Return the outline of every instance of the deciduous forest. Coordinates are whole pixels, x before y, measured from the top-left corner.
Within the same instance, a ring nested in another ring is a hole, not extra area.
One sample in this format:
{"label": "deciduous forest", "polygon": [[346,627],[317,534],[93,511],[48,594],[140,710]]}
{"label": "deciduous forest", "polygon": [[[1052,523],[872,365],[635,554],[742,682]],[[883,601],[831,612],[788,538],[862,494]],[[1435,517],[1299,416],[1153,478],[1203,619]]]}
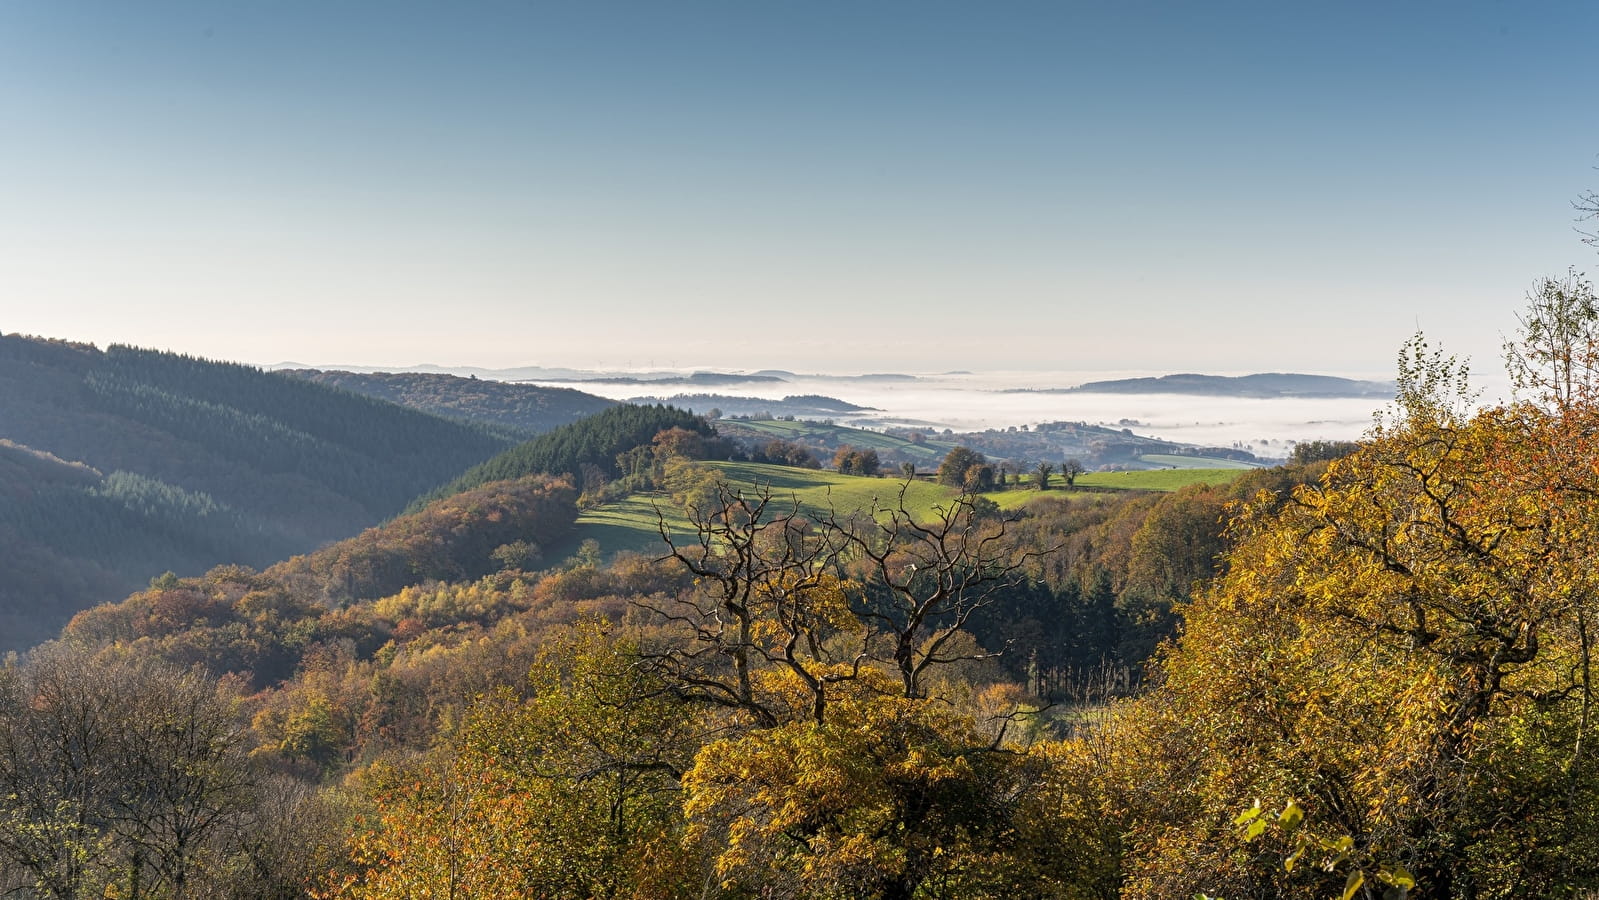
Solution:
{"label": "deciduous forest", "polygon": [[[1483,407],[1461,364],[1416,337],[1400,353],[1397,399],[1360,443],[1307,442],[1288,464],[1165,493],[1088,490],[1040,470],[1023,503],[999,503],[989,459],[959,446],[925,484],[881,474],[865,451],[840,449],[832,467],[883,487],[863,506],[803,504],[774,485],[729,482],[711,462],[773,452],[720,437],[710,421],[667,407],[614,406],[506,451],[363,533],[258,569],[232,562],[196,576],[162,575],[125,599],[77,612],[59,636],[0,667],[0,890],[24,897],[271,898],[646,897],[943,898],[1579,897],[1599,888],[1592,670],[1599,480],[1599,300],[1576,274],[1540,282],[1507,353],[1518,399]],[[9,444],[0,457],[21,482],[208,519],[236,515],[208,496]],[[612,552],[582,534],[581,515],[627,497],[651,503],[661,536],[656,553]],[[133,356],[144,372],[199,364]],[[135,412],[154,388],[117,389]]]}

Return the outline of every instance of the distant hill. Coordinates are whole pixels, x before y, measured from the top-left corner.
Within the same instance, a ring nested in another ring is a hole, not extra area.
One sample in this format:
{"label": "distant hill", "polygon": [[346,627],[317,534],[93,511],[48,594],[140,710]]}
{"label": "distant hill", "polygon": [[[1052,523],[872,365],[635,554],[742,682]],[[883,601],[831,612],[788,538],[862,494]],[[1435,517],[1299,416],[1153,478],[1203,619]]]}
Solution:
{"label": "distant hill", "polygon": [[406,372],[455,375],[461,377],[477,377],[483,379],[509,382],[547,380],[573,380],[591,377],[595,374],[585,370],[558,367],[525,366],[506,368],[488,368],[468,365],[450,366],[424,363],[400,366],[376,366],[341,363],[324,363],[315,365],[299,362],[285,361],[265,366],[268,371],[302,370],[340,371],[367,374]]}
{"label": "distant hill", "polygon": [[258,566],[348,536],[399,512],[411,499],[508,446],[483,430],[334,388],[245,366],[114,345],[102,351],[90,345],[6,335],[0,337],[0,565],[0,650],[21,648],[52,634],[78,609],[123,596],[166,570],[190,572],[233,561]]}
{"label": "distant hill", "polygon": [[405,372],[397,373],[363,373],[309,369],[286,369],[283,374],[374,397],[444,417],[509,429],[525,437],[543,433],[615,405],[615,401],[567,388],[555,388],[436,373]]}
{"label": "distant hill", "polygon": [[551,381],[570,381],[574,383],[592,382],[609,384],[718,386],[748,383],[772,383],[783,382],[783,378],[771,375],[706,372],[695,372],[688,375],[673,374],[636,376],[618,375],[599,375],[592,377],[545,379]]}
{"label": "distant hill", "polygon": [[678,394],[670,396],[636,397],[628,401],[634,403],[662,403],[704,414],[716,409],[724,415],[754,416],[764,414],[771,416],[791,416],[805,418],[826,418],[838,415],[875,411],[872,407],[862,406],[835,398],[818,395],[789,395],[779,400],[739,397],[716,394]]}
{"label": "distant hill", "polygon": [[1196,374],[1183,374],[1091,382],[1061,392],[1143,394],[1154,393],[1263,398],[1308,397],[1343,398],[1385,398],[1393,396],[1393,386],[1386,383],[1348,379],[1339,377],[1288,373],[1264,373],[1241,376],[1220,376]]}

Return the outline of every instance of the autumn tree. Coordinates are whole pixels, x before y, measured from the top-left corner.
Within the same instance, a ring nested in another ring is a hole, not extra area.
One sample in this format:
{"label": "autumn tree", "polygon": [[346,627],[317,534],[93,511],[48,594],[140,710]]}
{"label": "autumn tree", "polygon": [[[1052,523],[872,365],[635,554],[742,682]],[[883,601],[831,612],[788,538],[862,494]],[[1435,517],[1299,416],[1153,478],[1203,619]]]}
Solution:
{"label": "autumn tree", "polygon": [[848,474],[866,476],[875,476],[879,473],[880,463],[876,449],[859,449],[847,444],[840,447],[833,457],[832,463],[835,469],[842,474]]}
{"label": "autumn tree", "polygon": [[843,474],[854,474],[855,455],[859,452],[851,445],[843,444],[835,452],[831,462],[833,468]]}
{"label": "autumn tree", "polygon": [[663,429],[654,435],[651,442],[658,458],[673,457],[683,457],[696,460],[706,458],[706,443],[704,434],[677,425],[667,429]]}
{"label": "autumn tree", "polygon": [[855,682],[839,697],[827,722],[801,720],[716,741],[702,749],[684,780],[684,808],[692,836],[710,848],[717,879],[730,896],[871,897],[898,900],[920,897],[974,898],[1031,895],[1049,882],[1035,867],[1062,833],[1034,842],[1019,839],[1026,823],[1039,813],[1028,792],[1045,769],[1041,758],[999,747],[942,704],[883,694],[890,685]]}
{"label": "autumn tree", "polygon": [[633,602],[680,636],[642,654],[676,698],[702,707],[724,735],[700,748],[681,782],[689,839],[709,856],[723,893],[801,897],[1000,897],[1048,885],[1061,865],[1051,848],[1067,833],[1024,827],[1057,814],[1031,802],[1030,787],[1048,771],[1048,763],[1005,743],[1020,692],[994,692],[989,730],[928,695],[929,674],[939,668],[994,657],[963,630],[973,616],[1015,584],[1032,553],[1017,546],[1004,519],[991,516],[978,499],[963,495],[928,512],[913,514],[903,499],[851,515],[807,519],[763,489],[748,491],[724,485],[716,514],[696,516],[696,541],[676,541],[662,522],[670,557],[696,577],[696,590]]}
{"label": "autumn tree", "polygon": [[376,766],[364,776],[374,793],[375,817],[353,835],[349,851],[358,870],[343,882],[336,897],[365,900],[489,897],[600,898],[677,895],[695,881],[695,861],[684,857],[678,833],[677,778],[689,765],[698,741],[689,710],[664,691],[649,667],[640,665],[636,645],[597,622],[587,622],[550,640],[529,675],[528,700],[505,688],[479,700],[447,744],[416,763]]}
{"label": "autumn tree", "polygon": [[959,488],[966,486],[968,470],[987,463],[987,459],[979,452],[963,446],[955,448],[948,453],[940,464],[937,475],[939,483]]}
{"label": "autumn tree", "polygon": [[981,493],[993,490],[995,486],[995,467],[986,463],[979,463],[966,468],[963,478],[962,490],[968,493]]}
{"label": "autumn tree", "polygon": [[1125,575],[1116,603],[1132,647],[1124,648],[1134,660],[1151,657],[1158,643],[1175,631],[1176,609],[1216,574],[1224,548],[1223,530],[1229,499],[1224,490],[1206,485],[1190,485],[1164,496],[1152,506],[1132,536],[1128,549]]}
{"label": "autumn tree", "polygon": [[[1428,897],[1505,897],[1564,893],[1599,882],[1599,846],[1590,840],[1599,778],[1588,749],[1592,602],[1599,589],[1590,561],[1599,546],[1593,470],[1566,449],[1595,411],[1560,376],[1540,399],[1476,411],[1462,366],[1431,352],[1418,337],[1402,356],[1397,407],[1351,456],[1331,462],[1321,484],[1299,489],[1287,506],[1265,496],[1237,515],[1225,574],[1186,610],[1183,638],[1164,664],[1164,684],[1126,712],[1139,771],[1154,772],[1164,807],[1140,812],[1129,894],[1138,897],[1186,896],[1201,891],[1246,896],[1374,896],[1411,880]],[[1294,834],[1232,824],[1254,798],[1296,803]]]}

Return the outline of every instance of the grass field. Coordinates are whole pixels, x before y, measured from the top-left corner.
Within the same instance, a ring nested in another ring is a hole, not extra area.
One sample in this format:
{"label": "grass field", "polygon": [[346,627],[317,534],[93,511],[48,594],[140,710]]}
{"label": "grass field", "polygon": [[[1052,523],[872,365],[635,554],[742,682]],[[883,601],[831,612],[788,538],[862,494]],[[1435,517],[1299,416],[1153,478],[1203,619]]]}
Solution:
{"label": "grass field", "polygon": [[997,504],[1001,509],[1010,510],[1018,509],[1042,497],[1064,497],[1070,495],[1060,490],[1053,490],[1046,492],[1038,492],[1023,485],[1004,491],[987,493],[983,495]]}
{"label": "grass field", "polygon": [[[704,464],[718,471],[730,485],[750,491],[765,487],[772,492],[771,508],[788,512],[797,503],[802,514],[815,518],[837,511],[840,516],[876,505],[893,507],[897,502],[902,480],[848,476],[832,472],[744,462],[713,462]],[[659,531],[657,506],[674,537],[689,538],[693,532],[683,511],[664,493],[636,495],[581,512],[577,520],[577,532],[570,544],[548,549],[555,559],[575,551],[577,544],[585,539],[596,539],[606,554],[624,550],[658,554],[663,548]],[[918,481],[906,487],[905,508],[915,516],[929,516],[934,505],[955,497],[955,491],[944,486]]]}
{"label": "grass field", "polygon": [[[894,507],[898,502],[901,479],[848,476],[832,472],[744,462],[706,462],[730,484],[749,491],[764,486],[771,490],[773,508],[788,511],[797,503],[802,514],[815,518],[836,510],[841,516],[873,505]],[[593,538],[607,555],[624,550],[653,554],[663,551],[659,532],[657,506],[674,537],[688,538],[693,534],[685,514],[665,493],[636,495],[580,513],[576,533],[569,545],[548,548],[552,561],[573,552],[581,540]],[[1225,484],[1240,474],[1244,467],[1225,469],[1170,469],[1085,474],[1077,478],[1078,486],[1097,489],[1171,491],[1192,483]],[[957,493],[949,487],[917,480],[906,487],[905,508],[918,517],[930,515],[934,505],[950,501]],[[1017,509],[1039,498],[1073,496],[1057,478],[1051,491],[1043,492],[1027,489],[1027,485],[983,495],[1005,509]]]}
{"label": "grass field", "polygon": [[[1244,466],[1236,468],[1190,468],[1093,473],[1077,476],[1076,487],[1097,490],[1129,490],[1163,492],[1174,491],[1191,484],[1225,485],[1251,466]],[[1042,493],[1032,489],[1030,479],[1008,490],[984,495],[1004,509],[1016,509],[1042,497],[1071,497],[1074,493],[1066,489],[1063,479],[1057,475],[1052,477],[1050,490]]]}
{"label": "grass field", "polygon": [[1245,466],[1240,468],[1208,468],[1204,469],[1190,468],[1088,473],[1077,477],[1076,484],[1083,487],[1110,488],[1129,490],[1172,491],[1191,484],[1223,485],[1229,483],[1245,470],[1254,467]]}
{"label": "grass field", "polygon": [[675,506],[669,496],[662,495],[634,495],[619,501],[581,512],[577,520],[577,533],[571,547],[552,548],[552,556],[558,558],[574,551],[578,543],[585,539],[595,539],[607,555],[621,551],[632,551],[653,555],[663,552],[664,546],[658,528],[657,505],[675,539],[689,538],[692,532],[683,511]]}
{"label": "grass field", "polygon": [[1162,454],[1146,454],[1139,457],[1141,462],[1181,469],[1246,469],[1260,467],[1255,464],[1230,459]]}
{"label": "grass field", "polygon": [[751,463],[717,462],[706,464],[719,471],[730,484],[750,489],[765,486],[770,488],[774,501],[788,508],[797,501],[803,513],[813,517],[836,511],[841,515],[872,507],[874,500],[880,506],[897,504],[900,487],[905,486],[905,508],[914,515],[927,515],[933,506],[956,496],[952,489],[928,482],[916,481],[906,486],[903,480],[842,475],[835,472]]}

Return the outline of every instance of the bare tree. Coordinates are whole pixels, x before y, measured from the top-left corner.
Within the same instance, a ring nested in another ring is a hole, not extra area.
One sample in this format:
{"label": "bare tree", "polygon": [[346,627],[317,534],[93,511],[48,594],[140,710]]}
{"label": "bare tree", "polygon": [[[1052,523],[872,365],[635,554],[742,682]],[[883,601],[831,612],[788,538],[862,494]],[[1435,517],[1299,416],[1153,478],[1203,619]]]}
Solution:
{"label": "bare tree", "polygon": [[[713,505],[688,510],[696,528],[693,542],[675,541],[663,515],[657,512],[660,532],[669,549],[666,559],[674,559],[695,576],[696,590],[666,598],[638,598],[633,603],[687,630],[685,643],[645,654],[686,699],[742,710],[766,727],[782,719],[773,699],[757,688],[755,670],[774,665],[790,671],[810,692],[810,718],[823,721],[830,687],[855,678],[867,657],[863,628],[849,615],[849,585],[837,574],[847,542],[840,528],[816,527],[800,514],[797,502],[780,509],[768,487],[746,492],[718,482]],[[843,655],[835,648],[836,638],[848,639],[854,632],[861,646]]]}
{"label": "bare tree", "polygon": [[907,509],[903,485],[892,503],[845,516],[833,511],[812,521],[801,515],[797,502],[777,507],[769,489],[741,490],[721,484],[714,508],[690,510],[695,529],[691,542],[674,537],[662,514],[658,519],[668,555],[695,576],[695,589],[674,596],[636,598],[633,603],[683,630],[678,640],[646,654],[684,699],[745,711],[761,727],[776,725],[786,718],[777,698],[762,692],[755,673],[773,665],[786,670],[809,691],[808,717],[822,722],[834,686],[859,678],[864,664],[876,660],[898,674],[906,697],[925,697],[923,678],[930,666],[997,655],[953,639],[978,612],[1024,578],[1023,565],[1043,552],[1023,549],[992,502],[963,493],[923,514]]}
{"label": "bare tree", "polygon": [[1531,392],[1536,399],[1564,412],[1579,403],[1589,405],[1595,400],[1594,392],[1599,386],[1599,302],[1591,282],[1572,269],[1562,278],[1541,277],[1528,295],[1527,312],[1518,316],[1519,339],[1504,343],[1507,368],[1518,390]]}
{"label": "bare tree", "polygon": [[331,879],[345,858],[345,840],[350,830],[349,813],[336,799],[337,794],[288,776],[276,775],[263,777],[256,786],[253,805],[239,832],[228,837],[235,857],[219,893],[234,900],[300,900],[306,896],[306,888]]}
{"label": "bare tree", "polygon": [[[1588,191],[1580,194],[1578,198],[1573,205],[1578,214],[1578,222],[1599,221],[1599,192],[1593,191]],[[1584,242],[1599,248],[1599,231],[1587,230],[1596,227],[1579,225],[1577,230],[1583,237]]]}
{"label": "bare tree", "polygon": [[[129,858],[148,867],[151,889],[162,888],[176,900],[190,897],[191,882],[207,857],[227,850],[213,847],[215,837],[237,830],[254,801],[254,779],[243,753],[241,725],[218,693],[217,685],[197,672],[183,672],[152,664],[122,674],[138,683],[137,695],[119,711],[121,735],[116,747],[119,789],[110,793],[111,829],[128,849]],[[137,862],[129,864],[130,877],[142,878]]]}
{"label": "bare tree", "polygon": [[253,781],[242,750],[240,728],[230,706],[205,677],[152,663],[95,660],[82,651],[56,644],[35,650],[26,663],[0,673],[0,873],[0,891],[28,891],[44,897],[83,897],[114,888],[120,897],[166,896],[180,900],[195,895],[193,879],[219,847],[219,840],[239,826],[253,801]]}
{"label": "bare tree", "polygon": [[876,625],[889,647],[888,660],[898,670],[906,697],[924,697],[922,679],[929,666],[973,658],[969,653],[955,651],[951,640],[977,612],[1024,579],[1023,567],[1030,559],[1047,551],[1023,550],[1009,532],[1010,521],[999,515],[991,502],[963,493],[920,517],[907,510],[903,485],[892,507],[874,507],[869,514],[844,522],[832,517],[823,527],[845,539],[868,574],[868,586],[877,589],[881,602],[863,607],[861,616]]}

